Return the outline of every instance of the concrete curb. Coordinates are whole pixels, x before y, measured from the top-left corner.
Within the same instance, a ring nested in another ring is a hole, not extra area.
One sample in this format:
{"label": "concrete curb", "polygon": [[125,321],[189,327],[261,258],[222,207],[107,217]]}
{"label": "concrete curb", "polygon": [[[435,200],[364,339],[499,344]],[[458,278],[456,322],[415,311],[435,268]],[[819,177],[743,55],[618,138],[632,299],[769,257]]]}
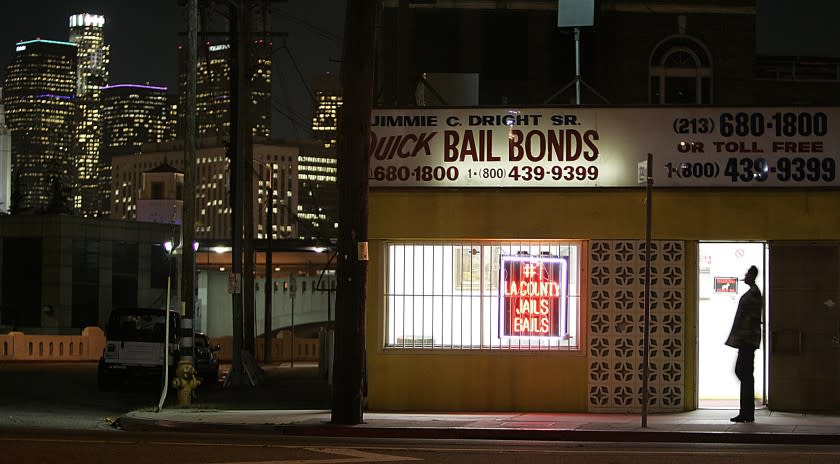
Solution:
{"label": "concrete curb", "polygon": [[124,416],[114,421],[114,427],[127,431],[172,431],[188,433],[254,433],[312,437],[415,439],[556,441],[581,442],[683,443],[767,444],[812,445],[840,445],[840,435],[755,432],[718,432],[700,431],[696,432],[649,430],[562,430],[550,429],[438,427],[386,427],[367,425],[348,426],[327,424],[313,425],[287,424],[253,424],[140,419]]}

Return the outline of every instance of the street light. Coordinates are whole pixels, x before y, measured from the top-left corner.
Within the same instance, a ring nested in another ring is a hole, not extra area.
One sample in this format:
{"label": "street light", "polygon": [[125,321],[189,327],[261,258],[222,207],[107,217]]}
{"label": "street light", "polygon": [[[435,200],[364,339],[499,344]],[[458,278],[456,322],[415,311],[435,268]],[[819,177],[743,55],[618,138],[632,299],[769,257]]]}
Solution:
{"label": "street light", "polygon": [[168,266],[167,279],[167,285],[166,302],[164,312],[164,329],[163,350],[164,366],[163,373],[164,377],[161,394],[157,408],[157,412],[160,412],[165,401],[168,388],[169,360],[169,315],[171,300],[172,259],[172,254],[176,247],[173,241],[165,241],[163,246],[167,254],[167,262]]}
{"label": "street light", "polygon": [[[164,312],[164,338],[163,342],[164,372],[164,379],[161,394],[157,408],[157,413],[161,410],[165,401],[168,389],[169,379],[170,324],[171,289],[172,275],[172,259],[182,244],[175,243],[174,239],[163,242],[163,247],[166,252],[168,266],[166,302]],[[192,245],[193,251],[197,251],[199,247],[199,243],[195,240]],[[179,348],[186,346],[192,346],[192,341],[186,342],[182,340],[185,344]],[[195,272],[194,267],[190,272]],[[192,335],[187,336],[192,340]]]}

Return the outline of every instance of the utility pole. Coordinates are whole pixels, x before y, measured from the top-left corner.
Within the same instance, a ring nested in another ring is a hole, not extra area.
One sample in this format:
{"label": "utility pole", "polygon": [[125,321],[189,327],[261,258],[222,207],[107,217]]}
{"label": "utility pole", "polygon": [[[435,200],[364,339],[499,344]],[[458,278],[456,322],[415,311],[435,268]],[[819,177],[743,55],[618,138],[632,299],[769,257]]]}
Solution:
{"label": "utility pole", "polygon": [[239,42],[238,46],[239,58],[237,69],[238,75],[238,102],[239,114],[238,139],[240,143],[243,168],[239,178],[242,183],[241,207],[244,232],[243,257],[243,329],[242,352],[244,370],[252,386],[260,382],[259,369],[256,364],[255,354],[255,267],[254,238],[253,139],[253,123],[250,116],[251,87],[250,82],[252,73],[251,46],[252,41],[251,26],[251,9],[256,0],[240,0],[241,6],[239,21]]}
{"label": "utility pole", "polygon": [[375,42],[375,27],[378,0],[347,0],[342,81],[344,103],[339,113],[338,134],[338,156],[339,224],[337,276],[338,286],[336,317],[335,374],[333,388],[332,422],[338,424],[361,424],[363,419],[363,400],[365,385],[365,315],[368,249],[368,156],[370,125],[373,96]]}
{"label": "utility pole", "polygon": [[184,147],[184,175],[182,233],[183,237],[182,250],[182,299],[184,303],[184,314],[182,320],[182,333],[181,360],[194,365],[193,323],[195,316],[195,250],[192,246],[195,241],[195,192],[196,148],[196,96],[197,74],[198,0],[187,0],[188,27],[186,65],[187,70]]}
{"label": "utility pole", "polygon": [[242,52],[248,46],[242,43],[241,23],[248,18],[241,9],[246,0],[241,0],[237,2],[231,2],[229,8],[230,50],[231,101],[230,148],[232,155],[231,189],[232,227],[232,270],[231,281],[229,285],[232,295],[233,331],[232,366],[224,385],[241,385],[245,379],[245,372],[242,356],[244,329],[243,331],[242,264],[243,220],[242,201],[243,190],[241,181],[244,168],[241,130],[243,123],[242,111],[247,95],[242,93],[246,54]]}
{"label": "utility pole", "polygon": [[410,21],[412,13],[409,0],[399,0],[396,17],[397,27],[397,44],[395,53],[393,55],[395,63],[395,70],[392,81],[396,98],[396,102],[398,106],[414,105],[414,88],[409,83],[417,84],[411,80],[409,74],[409,61],[408,54],[403,52],[411,49],[411,30]]}
{"label": "utility pole", "polygon": [[[254,293],[255,283],[254,217],[254,192],[253,133],[247,104],[250,100],[250,88],[247,84],[250,80],[249,75],[240,75],[240,82],[244,81],[246,84],[240,95],[241,101],[247,103],[240,108],[242,125],[239,131],[242,141],[245,170],[240,178],[243,183],[243,193],[244,249],[244,263],[243,288],[247,290],[244,294],[243,323],[244,329],[243,350],[251,355],[255,355],[255,297]],[[251,62],[247,45],[244,57],[240,57],[247,65]],[[246,32],[240,31],[241,42],[251,43]],[[243,0],[246,4],[249,0]]]}
{"label": "utility pole", "polygon": [[275,34],[268,31],[269,20],[267,2],[276,0],[229,0],[229,19],[231,99],[230,149],[231,163],[232,255],[232,273],[229,284],[232,288],[233,336],[233,351],[231,371],[224,385],[240,385],[247,381],[253,387],[260,379],[260,372],[255,359],[255,322],[256,316],[254,296],[255,278],[253,206],[253,122],[249,116],[251,65],[252,18],[251,11],[257,11],[258,2],[262,1],[263,27],[262,36],[285,36],[285,33]]}
{"label": "utility pole", "polygon": [[264,309],[264,347],[263,362],[267,364],[271,362],[272,316],[272,308],[273,286],[272,280],[273,266],[273,253],[272,249],[273,231],[274,184],[273,175],[273,168],[270,161],[267,165],[269,173],[268,194],[266,217],[267,230],[265,268],[265,286]]}

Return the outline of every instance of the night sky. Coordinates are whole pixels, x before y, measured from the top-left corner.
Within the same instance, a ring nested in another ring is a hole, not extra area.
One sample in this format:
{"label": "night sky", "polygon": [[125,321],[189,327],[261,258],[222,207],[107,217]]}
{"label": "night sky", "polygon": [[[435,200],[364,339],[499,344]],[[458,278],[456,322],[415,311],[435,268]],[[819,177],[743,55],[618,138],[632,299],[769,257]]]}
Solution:
{"label": "night sky", "polygon": [[[110,83],[148,83],[169,87],[170,93],[177,93],[177,45],[187,40],[178,33],[186,31],[186,18],[177,0],[30,0],[4,4],[0,33],[0,75],[5,76],[5,66],[14,53],[15,42],[38,38],[67,41],[69,36],[69,16],[78,13],[100,14],[106,16],[105,41],[111,46]],[[341,58],[344,17],[344,0],[290,0],[286,3],[272,3],[273,28],[275,32],[288,32],[287,50],[280,49],[283,40],[275,39],[274,94],[276,104],[286,113],[291,115],[299,122],[295,125],[277,111],[273,115],[273,136],[278,137],[307,137],[312,108],[307,89],[314,75],[326,72],[338,73]],[[295,63],[307,81],[304,86],[295,67]]]}
{"label": "night sky", "polygon": [[840,30],[835,23],[840,16],[840,1],[834,0],[758,0],[758,13],[756,25],[757,49],[758,54],[781,56],[811,56],[840,58]]}

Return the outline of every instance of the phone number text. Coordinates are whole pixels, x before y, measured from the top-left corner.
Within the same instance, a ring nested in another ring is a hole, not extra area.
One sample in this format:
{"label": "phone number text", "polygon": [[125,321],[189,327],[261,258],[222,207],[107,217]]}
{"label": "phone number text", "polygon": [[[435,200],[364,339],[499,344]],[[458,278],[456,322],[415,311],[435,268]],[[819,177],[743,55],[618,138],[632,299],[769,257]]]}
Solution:
{"label": "phone number text", "polygon": [[462,175],[466,179],[492,180],[497,179],[508,179],[518,182],[537,182],[545,180],[562,181],[598,181],[599,171],[598,167],[593,165],[587,166],[580,165],[574,166],[552,166],[547,168],[538,165],[536,166],[516,166],[509,168],[471,168],[460,170],[454,166],[420,166],[416,167],[398,166],[378,166],[370,170],[369,179],[387,182],[412,181],[417,182],[428,182],[457,181]]}
{"label": "phone number text", "polygon": [[720,177],[729,179],[733,182],[763,182],[769,179],[775,179],[782,182],[833,182],[836,178],[836,162],[834,158],[798,157],[791,158],[783,157],[773,160],[768,160],[764,158],[732,157],[723,162],[718,161],[665,163],[665,169],[667,178],[680,178],[684,179],[699,178],[711,179]]}
{"label": "phone number text", "polygon": [[760,137],[766,134],[778,137],[806,137],[813,136],[822,137],[828,134],[829,128],[829,118],[824,112],[776,112],[768,114],[760,112],[740,112],[730,113],[726,112],[720,114],[717,119],[710,117],[681,117],[674,119],[672,126],[675,133],[680,134],[712,134],[717,127],[721,136],[726,137]]}

